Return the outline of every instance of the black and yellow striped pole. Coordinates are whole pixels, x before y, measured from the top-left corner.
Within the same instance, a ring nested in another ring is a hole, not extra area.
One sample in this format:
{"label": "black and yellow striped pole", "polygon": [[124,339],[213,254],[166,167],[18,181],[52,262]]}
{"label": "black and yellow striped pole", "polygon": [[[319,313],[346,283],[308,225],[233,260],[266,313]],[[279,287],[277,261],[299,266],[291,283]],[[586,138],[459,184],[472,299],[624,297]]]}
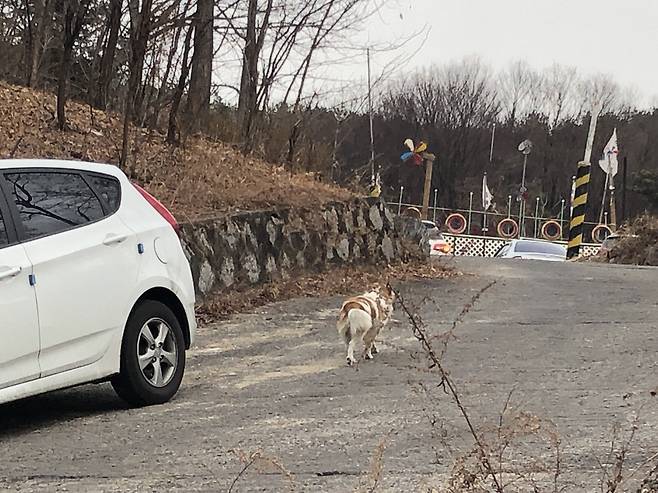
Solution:
{"label": "black and yellow striped pole", "polygon": [[587,206],[588,188],[590,177],[591,161],[591,157],[598,118],[602,108],[602,104],[600,100],[592,104],[590,123],[589,128],[583,161],[579,162],[577,172],[575,184],[576,188],[573,201],[568,244],[567,259],[573,259],[578,257],[583,238],[583,231]]}
{"label": "black and yellow striped pole", "polygon": [[586,213],[591,164],[586,161],[580,161],[578,165],[575,183],[575,192],[572,207],[572,212],[570,224],[567,258],[570,259],[578,257],[583,239],[583,230]]}

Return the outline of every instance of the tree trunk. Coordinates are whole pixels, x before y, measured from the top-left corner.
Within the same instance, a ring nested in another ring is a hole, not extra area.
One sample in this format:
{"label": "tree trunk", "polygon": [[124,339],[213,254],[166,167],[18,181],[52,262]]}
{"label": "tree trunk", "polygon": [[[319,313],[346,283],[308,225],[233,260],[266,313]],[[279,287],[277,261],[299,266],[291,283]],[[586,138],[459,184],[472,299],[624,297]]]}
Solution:
{"label": "tree trunk", "polygon": [[58,83],[57,102],[57,114],[58,126],[60,130],[64,130],[66,127],[65,107],[67,99],[67,88],[74,44],[80,33],[86,14],[89,0],[83,0],[78,3],[76,0],[67,0],[64,5],[63,50]]}
{"label": "tree trunk", "polygon": [[[178,51],[179,40],[185,27],[185,22],[181,21],[175,31],[169,50],[166,67],[162,79],[157,95],[152,115],[148,124],[150,128],[157,128],[160,114],[164,106],[165,96],[168,90],[170,77],[174,63],[174,58]],[[182,14],[178,14],[182,19],[188,10],[191,0],[187,0],[183,7]]]}
{"label": "tree trunk", "polygon": [[144,0],[141,11],[139,9],[139,0],[129,0],[129,6],[131,22],[130,38],[131,44],[130,73],[128,82],[125,106],[122,145],[120,160],[120,165],[129,172],[128,162],[130,131],[130,124],[135,120],[135,100],[142,78],[144,63],[151,27],[152,8],[153,0]]}
{"label": "tree trunk", "polygon": [[178,144],[180,142],[177,122],[177,116],[181,101],[184,91],[189,71],[189,66],[188,61],[191,44],[192,33],[195,28],[190,26],[186,35],[183,51],[183,59],[181,65],[181,70],[178,82],[173,97],[169,115],[168,124],[167,143],[174,145]]}
{"label": "tree trunk", "polygon": [[95,105],[102,109],[107,109],[109,92],[114,73],[114,62],[119,36],[121,21],[121,15],[123,0],[110,0],[110,10],[108,19],[109,29],[108,39],[103,51],[101,62],[95,101]]}
{"label": "tree trunk", "polygon": [[258,56],[256,38],[257,4],[257,0],[249,0],[247,19],[247,25],[245,39],[238,106],[238,119],[240,123],[240,131],[241,137],[245,142],[245,147],[249,147],[247,143],[251,132],[251,111],[257,96],[258,66]]}
{"label": "tree trunk", "polygon": [[213,47],[213,0],[198,0],[194,23],[194,51],[192,59],[192,63],[187,112],[190,123],[190,130],[198,131],[201,125],[206,121],[210,106]]}
{"label": "tree trunk", "polygon": [[30,63],[28,79],[28,86],[33,87],[38,87],[40,82],[39,72],[45,41],[46,28],[51,21],[51,6],[55,3],[50,0],[37,0],[35,3],[35,10],[33,20],[31,24],[30,55]]}
{"label": "tree trunk", "polygon": [[65,43],[65,46],[60,65],[60,70],[58,83],[57,100],[57,112],[58,128],[63,131],[66,127],[65,107],[67,98],[67,90],[70,67],[72,55],[72,43],[69,48]]}
{"label": "tree trunk", "polygon": [[247,19],[247,27],[244,39],[245,40],[238,107],[238,120],[240,124],[240,130],[244,151],[250,151],[253,144],[253,131],[254,123],[258,109],[258,66],[259,58],[269,26],[269,20],[274,0],[268,0],[260,29],[257,25],[258,0],[249,0]]}

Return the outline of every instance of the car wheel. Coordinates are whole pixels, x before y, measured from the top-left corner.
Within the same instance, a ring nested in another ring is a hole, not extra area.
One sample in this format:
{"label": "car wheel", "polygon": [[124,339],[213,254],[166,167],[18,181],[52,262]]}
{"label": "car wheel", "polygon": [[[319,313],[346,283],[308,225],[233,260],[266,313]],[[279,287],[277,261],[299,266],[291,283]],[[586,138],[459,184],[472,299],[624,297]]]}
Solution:
{"label": "car wheel", "polygon": [[120,363],[120,374],[112,379],[112,385],[119,396],[133,406],[141,406],[165,403],[175,395],[183,378],[185,363],[185,345],[181,325],[173,313],[165,304],[147,299],[135,308],[127,323],[122,343]]}

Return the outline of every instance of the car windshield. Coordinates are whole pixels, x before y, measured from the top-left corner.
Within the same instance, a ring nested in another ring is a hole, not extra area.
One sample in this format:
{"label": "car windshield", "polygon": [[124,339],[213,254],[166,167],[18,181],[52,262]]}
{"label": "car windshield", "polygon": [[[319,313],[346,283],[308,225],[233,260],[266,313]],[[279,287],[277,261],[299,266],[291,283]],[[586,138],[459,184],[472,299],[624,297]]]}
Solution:
{"label": "car windshield", "polygon": [[566,252],[564,247],[562,246],[547,242],[525,241],[518,241],[515,246],[514,252],[537,253],[558,256],[565,256]]}

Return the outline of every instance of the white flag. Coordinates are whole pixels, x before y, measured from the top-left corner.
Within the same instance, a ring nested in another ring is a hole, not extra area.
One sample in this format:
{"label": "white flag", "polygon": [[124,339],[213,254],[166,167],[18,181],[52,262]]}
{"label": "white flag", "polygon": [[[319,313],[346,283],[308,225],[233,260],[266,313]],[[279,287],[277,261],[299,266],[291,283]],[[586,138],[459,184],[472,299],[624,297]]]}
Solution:
{"label": "white flag", "polygon": [[488,187],[487,181],[487,177],[486,172],[483,177],[482,198],[483,210],[486,212],[492,204],[493,196]]}
{"label": "white flag", "polygon": [[604,149],[602,159],[598,162],[602,170],[613,177],[618,173],[618,149],[616,128],[615,128],[612,136]]}
{"label": "white flag", "polygon": [[571,209],[571,215],[573,215],[573,204],[575,199],[576,187],[576,177],[572,177],[572,184],[570,202],[571,206],[570,211]]}

